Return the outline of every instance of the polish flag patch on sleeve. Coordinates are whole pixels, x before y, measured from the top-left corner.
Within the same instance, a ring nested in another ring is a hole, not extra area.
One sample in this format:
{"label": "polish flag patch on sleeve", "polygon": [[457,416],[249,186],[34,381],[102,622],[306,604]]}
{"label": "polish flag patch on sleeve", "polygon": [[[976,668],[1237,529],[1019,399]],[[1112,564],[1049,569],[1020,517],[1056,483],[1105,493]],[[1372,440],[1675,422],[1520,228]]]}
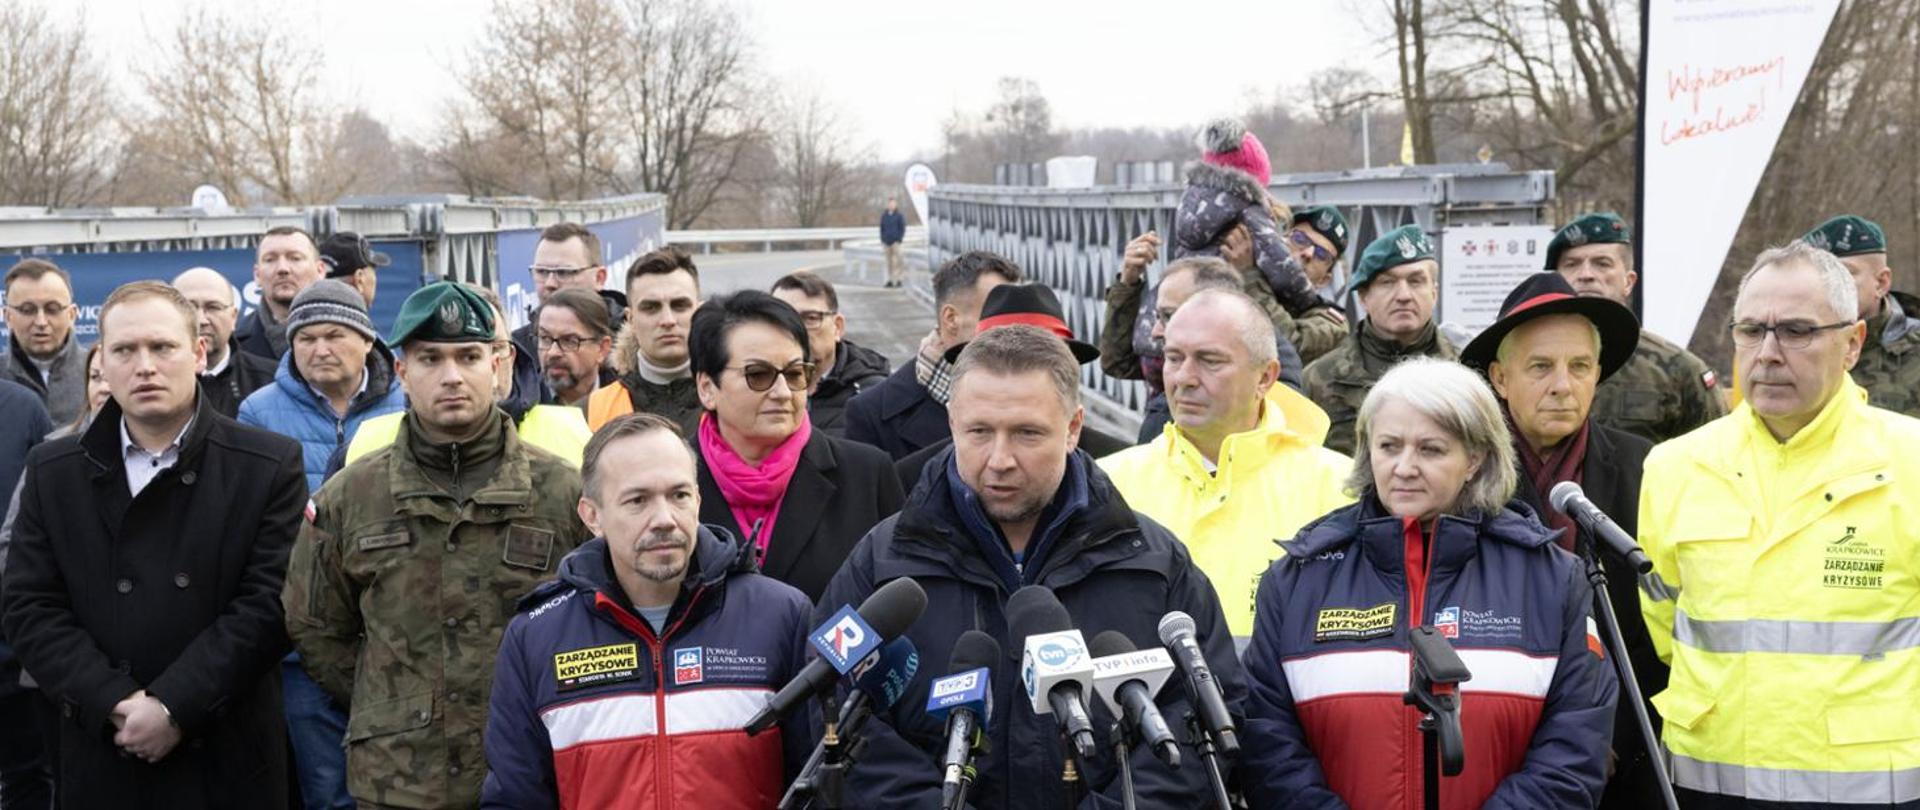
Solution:
{"label": "polish flag patch on sleeve", "polygon": [[1586,640],[1588,649],[1599,658],[1605,659],[1605,650],[1597,630],[1597,625],[1594,619],[1589,616],[1586,620]]}
{"label": "polish flag patch on sleeve", "polygon": [[306,523],[313,524],[316,518],[316,506],[313,500],[309,498],[305,506],[303,513]]}
{"label": "polish flag patch on sleeve", "polygon": [[1704,388],[1711,391],[1717,387],[1717,378],[1716,374],[1712,369],[1708,369],[1700,375],[1700,380]]}

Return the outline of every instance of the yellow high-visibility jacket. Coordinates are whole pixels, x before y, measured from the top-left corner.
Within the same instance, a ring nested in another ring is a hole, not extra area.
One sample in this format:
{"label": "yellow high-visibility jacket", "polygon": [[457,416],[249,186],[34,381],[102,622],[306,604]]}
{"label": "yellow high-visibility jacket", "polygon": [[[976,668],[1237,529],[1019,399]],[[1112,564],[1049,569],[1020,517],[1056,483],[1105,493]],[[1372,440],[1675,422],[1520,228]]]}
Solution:
{"label": "yellow high-visibility jacket", "polygon": [[[585,446],[592,436],[582,410],[574,406],[553,405],[535,405],[528,410],[516,426],[520,441],[555,454],[577,468],[581,467]],[[367,455],[393,443],[401,427],[402,412],[395,412],[364,421],[350,442],[343,463],[350,464]]]}
{"label": "yellow high-visibility jacket", "polygon": [[1204,458],[1171,420],[1156,440],[1106,457],[1098,462],[1131,507],[1171,530],[1188,548],[1195,563],[1213,583],[1232,635],[1245,639],[1252,635],[1255,593],[1262,575],[1284,553],[1276,542],[1290,539],[1306,524],[1354,500],[1342,490],[1353,465],[1347,456],[1322,446],[1330,420],[1318,406],[1285,385],[1274,384],[1267,394],[1260,423],[1252,430],[1229,436],[1220,447],[1218,473],[1208,473]]}
{"label": "yellow high-visibility jacket", "polygon": [[1675,784],[1693,790],[1770,802],[1879,805],[1920,801],[1920,421],[1867,405],[1864,390],[1848,379],[1815,420],[1783,444],[1774,439],[1748,404],[1684,436],[1656,446],[1645,462],[1639,521],[1640,539],[1655,567],[1641,582],[1642,604],[1656,650],[1673,665],[1669,687],[1651,699],[1664,721],[1663,741],[1672,754]]}

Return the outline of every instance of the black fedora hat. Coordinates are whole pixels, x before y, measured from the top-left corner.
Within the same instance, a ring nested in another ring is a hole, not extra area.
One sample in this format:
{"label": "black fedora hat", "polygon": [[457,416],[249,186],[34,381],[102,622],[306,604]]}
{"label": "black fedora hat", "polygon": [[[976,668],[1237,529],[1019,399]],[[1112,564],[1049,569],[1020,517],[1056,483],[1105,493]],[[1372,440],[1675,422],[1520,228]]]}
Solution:
{"label": "black fedora hat", "polygon": [[1597,327],[1600,337],[1600,379],[1604,380],[1628,362],[1639,341],[1640,327],[1633,313],[1623,305],[1606,298],[1580,296],[1558,272],[1546,271],[1529,275],[1506,296],[1497,321],[1477,336],[1461,351],[1461,363],[1484,372],[1494,360],[1500,343],[1509,332],[1528,321],[1547,315],[1570,314],[1586,318]]}
{"label": "black fedora hat", "polygon": [[[1064,312],[1054,291],[1042,283],[1027,284],[1002,284],[990,290],[983,304],[975,332],[976,336],[996,327],[1022,325],[1036,327],[1062,338],[1077,361],[1083,365],[1098,360],[1101,354],[1096,346],[1076,339],[1064,319]],[[949,363],[954,362],[967,344],[963,342],[948,349],[944,356]]]}

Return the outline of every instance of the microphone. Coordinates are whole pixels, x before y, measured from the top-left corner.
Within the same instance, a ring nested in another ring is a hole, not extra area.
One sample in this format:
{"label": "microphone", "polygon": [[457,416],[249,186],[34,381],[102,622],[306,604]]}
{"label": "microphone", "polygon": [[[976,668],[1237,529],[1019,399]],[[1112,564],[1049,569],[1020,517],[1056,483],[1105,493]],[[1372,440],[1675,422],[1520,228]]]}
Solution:
{"label": "microphone", "polygon": [[1566,481],[1555,485],[1550,491],[1549,500],[1555,509],[1569,516],[1603,542],[1608,549],[1625,560],[1637,574],[1644,574],[1651,570],[1653,564],[1634,539],[1603,511],[1587,498],[1578,483]]}
{"label": "microphone", "polygon": [[1092,688],[1092,665],[1080,632],[1073,629],[1070,615],[1050,590],[1042,586],[1030,585],[1020,589],[1007,602],[1008,625],[1012,637],[1023,638],[1022,677],[1032,709],[1037,714],[1054,716],[1058,727],[1069,739],[1082,763],[1096,757],[1097,749],[1085,697]]}
{"label": "microphone", "polygon": [[1141,651],[1121,632],[1109,630],[1096,635],[1091,644],[1096,691],[1114,714],[1122,718],[1127,728],[1132,728],[1160,760],[1171,768],[1178,768],[1180,763],[1179,746],[1155,702],[1155,696],[1174,670],[1173,662],[1164,649],[1157,648]]}
{"label": "microphone", "polygon": [[[849,700],[849,706],[861,697],[881,710],[888,709],[900,700],[917,674],[919,663],[917,648],[909,638],[899,636],[881,647],[878,654],[869,656],[854,667],[850,674],[856,698]],[[851,713],[843,710],[843,715]]]}
{"label": "microphone", "polygon": [[1215,679],[1197,642],[1195,621],[1187,614],[1177,610],[1165,614],[1158,625],[1159,638],[1186,679],[1204,729],[1213,739],[1221,754],[1230,757],[1236,756],[1240,748],[1233,722],[1220,687]]}
{"label": "microphone", "polygon": [[1000,660],[1001,648],[992,636],[978,630],[967,630],[956,642],[950,661],[949,674],[932,682],[926,708],[927,714],[946,720],[947,744],[943,759],[942,808],[956,808],[962,804],[963,786],[972,780],[974,755],[985,748],[984,730],[991,720],[992,697],[990,667]]}
{"label": "microphone", "polygon": [[863,660],[879,651],[883,643],[899,635],[917,619],[925,609],[927,598],[923,589],[909,577],[888,581],[868,597],[857,610],[844,606],[824,623],[809,634],[809,640],[819,653],[758,712],[747,723],[745,730],[751,736],[770,728],[814,695],[826,690]]}

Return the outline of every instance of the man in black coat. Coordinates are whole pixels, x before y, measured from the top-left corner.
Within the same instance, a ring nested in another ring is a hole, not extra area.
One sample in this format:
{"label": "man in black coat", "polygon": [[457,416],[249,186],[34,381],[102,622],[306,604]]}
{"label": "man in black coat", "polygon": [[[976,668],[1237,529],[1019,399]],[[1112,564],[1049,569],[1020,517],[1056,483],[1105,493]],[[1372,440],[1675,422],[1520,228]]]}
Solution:
{"label": "man in black coat", "polygon": [[986,251],[969,251],[946,262],[932,277],[936,315],[935,328],[922,340],[916,354],[884,380],[853,397],[846,405],[844,437],[880,448],[897,461],[948,436],[946,404],[950,387],[951,361],[946,357],[951,348],[974,337],[988,293],[999,285],[1023,281],[1020,268],[1004,258]]}
{"label": "man in black coat", "polygon": [[197,267],[182,273],[171,282],[196,309],[198,334],[206,343],[206,368],[201,375],[202,394],[208,399],[215,411],[230,418],[236,417],[239,406],[250,394],[274,381],[278,363],[254,353],[243,351],[234,337],[241,300],[239,292],[223,275],[209,268]]}
{"label": "man in black coat", "polygon": [[[1200,644],[1233,712],[1245,698],[1244,676],[1213,587],[1171,532],[1132,510],[1090,458],[1075,447],[1084,416],[1079,404],[1079,366],[1059,339],[1033,326],[1009,326],[974,339],[956,364],[951,412],[954,447],[937,459],[899,514],[880,523],[861,540],[816,607],[816,623],[844,605],[858,605],[882,584],[907,576],[927,591],[927,608],[905,634],[925,656],[945,658],[962,632],[977,629],[996,637],[1003,657],[990,666],[993,700],[986,747],[969,799],[980,810],[1059,807],[1068,801],[1060,778],[1065,760],[1053,719],[1030,711],[1019,676],[1023,640],[1010,635],[1006,600],[1025,585],[1051,588],[1086,638],[1117,630],[1142,649],[1158,645],[1156,625],[1168,611],[1185,611],[1197,624]],[[945,734],[941,721],[925,712],[930,678],[920,678],[863,732],[868,747],[846,781],[847,807],[938,807]],[[1182,751],[1180,768],[1169,768],[1140,745],[1129,757],[1140,807],[1195,807],[1208,790],[1203,762],[1191,747]],[[1101,753],[1084,764],[1084,786],[1099,797],[1086,806],[1114,806],[1122,787],[1108,732],[1114,719],[1103,704],[1090,707]],[[1187,714],[1186,689],[1172,682],[1158,692],[1159,711],[1173,723]]]}
{"label": "man in black coat", "polygon": [[197,389],[195,370],[201,360],[192,306],[175,289],[156,282],[135,282],[109,295],[100,318],[104,368],[113,396],[84,434],[42,444],[31,453],[0,604],[0,622],[23,664],[58,708],[59,795],[65,807],[283,808],[287,805],[286,744],[276,666],[288,648],[279,596],[287,560],[307,496],[299,446],[291,440],[238,424],[216,413]]}
{"label": "man in black coat", "polygon": [[808,411],[814,427],[835,436],[844,436],[846,404],[860,392],[885,380],[891,370],[886,356],[846,339],[846,316],[841,312],[838,294],[831,282],[813,272],[801,270],[789,274],[775,281],[770,292],[796,309],[804,322],[817,372],[813,390],[808,393]]}
{"label": "man in black coat", "polygon": [[[1505,406],[1519,468],[1517,497],[1527,501],[1550,527],[1562,528],[1561,545],[1585,557],[1605,547],[1547,501],[1553,487],[1568,480],[1580,485],[1588,499],[1614,519],[1630,536],[1636,533],[1643,462],[1652,445],[1644,438],[1595,423],[1589,417],[1597,385],[1629,361],[1639,340],[1639,325],[1630,310],[1608,298],[1580,297],[1559,273],[1543,272],[1526,278],[1505,298],[1500,319],[1462,350],[1461,362],[1484,371]],[[1607,551],[1599,556],[1608,584],[1608,598],[1614,610],[1643,701],[1665,688],[1668,670],[1657,655],[1640,611],[1636,573],[1624,558]],[[1640,733],[1631,703],[1623,696],[1616,711],[1611,776],[1599,807],[1627,809],[1659,806],[1662,800],[1650,759],[1652,750]],[[1646,704],[1657,734],[1659,717]]]}

